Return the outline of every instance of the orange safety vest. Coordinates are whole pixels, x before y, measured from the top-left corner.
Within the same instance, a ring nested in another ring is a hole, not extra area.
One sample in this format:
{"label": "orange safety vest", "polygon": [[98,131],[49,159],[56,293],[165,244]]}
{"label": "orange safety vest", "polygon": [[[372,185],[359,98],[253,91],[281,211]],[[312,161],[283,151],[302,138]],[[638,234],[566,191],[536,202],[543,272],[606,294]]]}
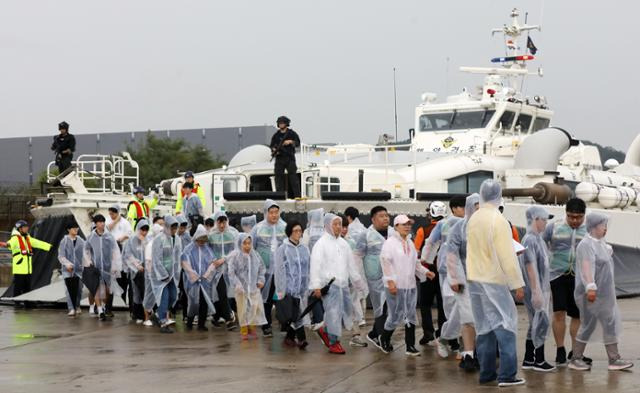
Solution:
{"label": "orange safety vest", "polygon": [[[16,256],[21,254],[31,256],[33,253],[33,251],[29,237],[26,237],[26,244],[25,246],[25,241],[23,240],[23,236],[21,236],[17,235],[18,240],[20,248],[20,254],[16,253],[13,254],[13,256]],[[16,263],[20,265],[21,262]]]}
{"label": "orange safety vest", "polygon": [[[136,213],[137,217],[138,220],[142,218],[143,217],[149,217],[149,206],[145,200],[142,204],[140,202],[136,201],[131,201],[131,205],[132,203],[136,209]],[[144,207],[144,212],[143,210]]]}

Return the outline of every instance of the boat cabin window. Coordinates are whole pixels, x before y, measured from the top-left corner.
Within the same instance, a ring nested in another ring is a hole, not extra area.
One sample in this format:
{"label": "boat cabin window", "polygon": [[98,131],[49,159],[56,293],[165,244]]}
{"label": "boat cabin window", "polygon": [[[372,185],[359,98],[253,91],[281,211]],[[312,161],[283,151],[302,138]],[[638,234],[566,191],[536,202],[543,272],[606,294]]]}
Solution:
{"label": "boat cabin window", "polygon": [[470,173],[466,174],[449,179],[448,180],[448,193],[460,194],[464,194],[478,192],[483,181],[489,179],[493,179],[493,173],[488,171],[477,171]]}
{"label": "boat cabin window", "polygon": [[527,114],[523,114],[521,113],[518,117],[517,121],[516,122],[516,127],[520,126],[520,131],[526,133],[529,129],[531,124],[532,118],[532,116]]}
{"label": "boat cabin window", "polygon": [[541,117],[536,117],[533,123],[533,125],[532,132],[536,132],[543,129],[548,128],[550,123],[550,119],[545,118]]}
{"label": "boat cabin window", "polygon": [[421,132],[440,131],[484,128],[490,120],[495,112],[494,110],[474,110],[472,111],[454,111],[435,113],[430,113],[421,115],[419,121],[419,129]]}
{"label": "boat cabin window", "polygon": [[506,131],[511,130],[512,125],[515,117],[515,112],[509,111],[505,111],[501,116],[499,121],[496,126],[503,131]]}
{"label": "boat cabin window", "polygon": [[272,191],[271,174],[267,174],[265,175],[254,175],[250,177],[250,191]]}
{"label": "boat cabin window", "polygon": [[340,179],[336,177],[330,177],[332,178],[324,177],[320,177],[320,191],[323,192],[339,192],[340,190]]}

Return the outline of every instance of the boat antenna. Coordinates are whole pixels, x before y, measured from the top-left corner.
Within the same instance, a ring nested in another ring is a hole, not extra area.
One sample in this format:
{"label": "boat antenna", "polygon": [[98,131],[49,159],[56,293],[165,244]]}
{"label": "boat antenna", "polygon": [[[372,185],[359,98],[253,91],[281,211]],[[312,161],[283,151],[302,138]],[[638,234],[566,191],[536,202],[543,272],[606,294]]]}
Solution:
{"label": "boat antenna", "polygon": [[[520,90],[524,97],[524,89],[525,75],[522,75]],[[525,48],[528,48],[529,37],[530,35],[530,30],[528,30],[527,33],[527,39],[525,44]],[[528,12],[525,12],[525,19],[524,17],[525,23],[524,21],[526,27],[527,24],[528,18]],[[527,50],[525,50],[525,55],[527,52]]]}
{"label": "boat antenna", "polygon": [[394,66],[393,71],[393,77],[394,97],[394,113],[395,133],[395,140],[397,144],[398,138],[398,126],[397,105],[397,97],[396,76],[396,69]]}

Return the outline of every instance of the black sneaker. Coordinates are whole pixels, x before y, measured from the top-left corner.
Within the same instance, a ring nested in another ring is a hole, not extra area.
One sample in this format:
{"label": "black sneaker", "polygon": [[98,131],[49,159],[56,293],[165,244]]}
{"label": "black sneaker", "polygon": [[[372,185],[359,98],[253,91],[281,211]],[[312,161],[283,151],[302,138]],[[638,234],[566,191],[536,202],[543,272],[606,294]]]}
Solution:
{"label": "black sneaker", "polygon": [[99,315],[99,319],[102,321],[106,321],[107,319],[107,317],[104,312],[101,312]]}
{"label": "black sneaker", "polygon": [[427,345],[429,342],[434,340],[434,336],[433,334],[429,332],[430,333],[425,333],[423,337],[419,340],[419,344],[423,346]]}
{"label": "black sneaker", "polygon": [[406,349],[405,353],[407,356],[418,357],[416,356],[421,356],[421,354],[415,347],[411,345],[412,346],[407,346]]}
{"label": "black sneaker", "polygon": [[[593,361],[592,359],[585,356],[583,356],[582,361],[589,365],[592,365]],[[571,350],[567,356],[568,360],[572,360],[573,356],[572,357],[573,353]]]}
{"label": "black sneaker", "polygon": [[390,342],[387,343],[383,342],[382,342],[380,347],[379,348],[383,353],[387,354],[391,352],[393,352],[394,349]]}
{"label": "black sneaker", "polygon": [[155,313],[153,313],[150,318],[153,324],[158,327],[161,327],[161,324],[159,319]]}
{"label": "black sneaker", "polygon": [[233,331],[237,329],[237,326],[235,322],[233,321],[228,321],[230,322],[226,322],[226,327],[227,331]]}
{"label": "black sneaker", "polygon": [[459,364],[459,367],[465,371],[470,372],[476,371],[476,361],[473,357],[469,355],[465,355],[462,359]]}
{"label": "black sneaker", "polygon": [[160,328],[160,332],[166,334],[171,334],[175,332],[168,326],[163,326],[161,327]]}
{"label": "black sneaker", "polygon": [[273,337],[272,327],[268,327],[263,329],[263,336],[266,337]]}
{"label": "black sneaker", "polygon": [[545,361],[546,362],[541,363],[537,363],[533,366],[533,370],[535,371],[542,372],[552,372],[556,370],[556,367],[552,365]]}
{"label": "black sneaker", "polygon": [[377,348],[382,350],[380,342],[379,337],[372,336],[372,332],[368,332],[366,336],[368,341],[369,341]]}
{"label": "black sneaker", "polygon": [[524,370],[529,370],[534,368],[535,364],[535,362],[533,361],[523,360],[523,362],[521,368]]}
{"label": "black sneaker", "polygon": [[450,347],[452,352],[459,351],[460,349],[460,345],[458,341],[456,340],[450,344]]}
{"label": "black sneaker", "polygon": [[520,385],[524,385],[526,381],[524,379],[515,377],[517,378],[509,379],[511,380],[500,381],[498,384],[499,387],[507,387]]}
{"label": "black sneaker", "polygon": [[568,365],[567,364],[567,360],[566,351],[564,347],[561,347],[557,348],[557,353],[555,363],[556,361],[556,366],[560,367]]}

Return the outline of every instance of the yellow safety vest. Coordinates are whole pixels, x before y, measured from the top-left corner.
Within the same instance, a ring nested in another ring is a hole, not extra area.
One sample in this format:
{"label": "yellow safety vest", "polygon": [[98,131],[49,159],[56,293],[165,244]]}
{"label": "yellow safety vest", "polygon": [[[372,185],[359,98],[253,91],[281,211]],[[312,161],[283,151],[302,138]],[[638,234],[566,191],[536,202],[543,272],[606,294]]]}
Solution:
{"label": "yellow safety vest", "polygon": [[7,246],[10,250],[12,254],[12,271],[14,275],[19,275],[32,274],[32,262],[33,248],[41,249],[48,252],[52,247],[49,243],[32,238],[29,235],[23,236],[18,231],[14,230],[11,237],[7,243]]}

